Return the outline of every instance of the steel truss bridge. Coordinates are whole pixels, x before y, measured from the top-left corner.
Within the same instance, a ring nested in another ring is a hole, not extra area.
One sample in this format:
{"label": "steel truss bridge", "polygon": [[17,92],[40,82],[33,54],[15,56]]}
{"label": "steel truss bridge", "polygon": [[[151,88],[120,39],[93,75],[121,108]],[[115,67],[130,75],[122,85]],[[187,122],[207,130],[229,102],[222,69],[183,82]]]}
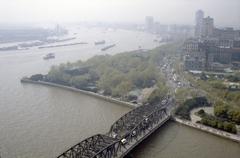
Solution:
{"label": "steel truss bridge", "polygon": [[127,113],[114,123],[107,134],[98,134],[88,138],[70,148],[59,156],[56,158],[114,158],[123,157],[129,152],[137,145],[162,125],[169,120],[170,116],[167,111],[165,107],[162,107],[158,105],[144,105],[138,107]]}

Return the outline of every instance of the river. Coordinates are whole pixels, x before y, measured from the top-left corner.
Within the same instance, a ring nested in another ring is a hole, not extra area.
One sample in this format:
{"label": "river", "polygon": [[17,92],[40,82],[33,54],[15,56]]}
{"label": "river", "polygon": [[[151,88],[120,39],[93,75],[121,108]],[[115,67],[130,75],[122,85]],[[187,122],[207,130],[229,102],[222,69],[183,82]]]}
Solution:
{"label": "river", "polygon": [[[140,46],[144,49],[155,48],[158,44],[153,41],[156,37],[146,33],[134,31],[118,30],[108,30],[100,28],[81,28],[73,29],[71,33],[75,33],[76,39],[69,42],[87,42],[90,44],[84,45],[79,45],[54,48],[38,49],[36,46],[28,50],[0,52],[0,143],[0,154],[2,158],[54,158],[69,147],[94,134],[107,132],[114,121],[130,110],[128,107],[118,105],[81,94],[57,88],[27,84],[21,84],[19,81],[21,77],[39,73],[46,73],[52,65],[79,60],[85,60],[95,55],[107,54],[114,54],[126,51],[135,50]],[[131,153],[137,157],[164,157],[177,157],[182,156],[187,158],[193,157],[186,154],[192,155],[196,153],[204,153],[205,157],[220,157],[227,153],[229,157],[236,158],[240,156],[240,148],[239,144],[185,127],[180,126],[174,123],[170,123],[160,129],[156,133],[138,147]],[[105,39],[108,44],[116,43],[116,47],[110,49],[104,52],[100,52],[101,46],[94,46],[93,41]],[[41,59],[46,53],[55,53],[56,58],[48,61]],[[202,155],[197,154],[193,156],[197,158],[203,157]]]}

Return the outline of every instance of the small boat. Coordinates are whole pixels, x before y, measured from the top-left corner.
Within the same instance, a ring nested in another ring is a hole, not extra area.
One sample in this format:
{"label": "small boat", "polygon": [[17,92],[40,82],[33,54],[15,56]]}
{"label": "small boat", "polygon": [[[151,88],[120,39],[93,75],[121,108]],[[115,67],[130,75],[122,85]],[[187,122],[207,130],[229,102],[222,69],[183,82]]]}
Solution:
{"label": "small boat", "polygon": [[51,59],[55,58],[55,57],[54,53],[50,53],[46,55],[42,58],[45,60]]}
{"label": "small boat", "polygon": [[101,40],[103,41],[97,41],[93,44],[97,45],[104,44],[106,43],[105,40]]}
{"label": "small boat", "polygon": [[111,48],[116,46],[116,44],[112,44],[112,45],[107,46],[101,49],[101,51],[105,51]]}

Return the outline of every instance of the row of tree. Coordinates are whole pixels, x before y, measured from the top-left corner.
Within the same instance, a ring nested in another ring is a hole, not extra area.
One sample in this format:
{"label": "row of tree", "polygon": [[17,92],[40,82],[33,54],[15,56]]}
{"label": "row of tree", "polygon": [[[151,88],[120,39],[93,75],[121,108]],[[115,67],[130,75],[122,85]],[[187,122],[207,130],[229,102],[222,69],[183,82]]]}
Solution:
{"label": "row of tree", "polygon": [[176,110],[175,114],[181,118],[182,119],[191,120],[190,113],[191,110],[195,108],[207,106],[210,106],[210,104],[209,104],[207,99],[204,97],[194,97],[196,98],[189,99],[184,102],[182,106],[181,104]]}
{"label": "row of tree", "polygon": [[234,123],[228,121],[224,121],[224,120],[214,116],[210,115],[206,113],[202,110],[201,109],[198,113],[202,119],[198,122],[207,126],[208,126],[218,129],[226,131],[232,133],[236,134],[237,133],[236,126]]}
{"label": "row of tree", "polygon": [[230,122],[235,122],[236,124],[240,124],[240,109],[236,107],[237,108],[235,108],[231,106],[227,105],[224,103],[220,101],[217,101],[215,104],[214,108],[214,112],[215,116],[216,116],[225,120],[232,121]]}

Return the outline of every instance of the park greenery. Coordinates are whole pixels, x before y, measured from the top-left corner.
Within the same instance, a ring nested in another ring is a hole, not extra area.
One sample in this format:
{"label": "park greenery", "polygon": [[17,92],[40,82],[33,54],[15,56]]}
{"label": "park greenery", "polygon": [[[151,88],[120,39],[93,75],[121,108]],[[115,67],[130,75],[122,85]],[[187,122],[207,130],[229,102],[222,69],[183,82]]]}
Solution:
{"label": "park greenery", "polygon": [[182,119],[189,120],[191,120],[190,114],[191,110],[193,110],[195,108],[209,106],[211,105],[209,104],[207,99],[204,97],[194,97],[196,98],[192,98],[187,100],[181,105],[177,108],[175,114]]}
{"label": "park greenery", "polygon": [[[201,117],[201,120],[196,123],[198,123],[218,129],[226,131],[232,133],[236,134],[237,130],[236,128],[236,124],[240,124],[240,111],[237,110],[223,104],[223,103],[220,102],[214,105],[214,116],[207,113],[202,109],[197,112],[197,115]],[[177,108],[175,114],[182,119],[189,120],[191,120],[190,113],[194,108],[209,106],[211,106],[210,105],[205,97],[196,97],[194,98],[186,100],[182,105],[181,105]]]}
{"label": "park greenery", "polygon": [[201,121],[197,122],[217,129],[218,129],[226,131],[232,133],[236,134],[237,133],[236,124],[234,124],[234,123],[218,117],[211,115],[207,113],[202,109],[198,111],[197,114],[198,115],[202,118]]}
{"label": "park greenery", "polygon": [[236,133],[236,125],[240,123],[240,94],[239,89],[232,89],[228,87],[228,83],[238,84],[239,82],[240,75],[239,73],[227,74],[221,74],[217,75],[206,72],[204,72],[199,75],[195,75],[185,74],[185,77],[196,87],[206,92],[206,96],[213,104],[214,111],[214,115],[212,115],[204,113],[204,115],[200,115],[202,111],[201,111],[199,115],[202,119],[199,123],[218,129],[233,133]]}
{"label": "park greenery", "polygon": [[240,82],[240,72],[236,73],[237,74],[227,76],[228,81],[233,82]]}
{"label": "park greenery", "polygon": [[185,77],[197,88],[202,90],[206,92],[208,99],[212,102],[216,102],[220,101],[225,103],[227,105],[234,108],[235,109],[240,109],[240,90],[238,85],[238,88],[233,88],[229,86],[230,84],[239,85],[240,83],[239,79],[240,77],[240,73],[226,74],[222,74],[216,75],[209,73],[205,72],[199,75],[195,75],[185,74]]}
{"label": "park greenery", "polygon": [[236,124],[240,125],[240,110],[239,108],[235,108],[224,103],[224,102],[219,101],[215,103],[214,108],[214,115],[224,120],[232,122]]}
{"label": "park greenery", "polygon": [[167,95],[168,88],[166,87],[165,80],[164,76],[160,73],[159,68],[166,53],[174,53],[175,48],[171,44],[167,44],[149,51],[144,51],[140,50],[136,51],[121,53],[114,55],[98,55],[91,58],[85,61],[80,60],[76,62],[72,63],[67,63],[56,66],[52,66],[48,74],[44,75],[39,74],[31,76],[30,79],[35,80],[40,80],[59,84],[73,87],[84,90],[95,92],[125,100],[129,100],[129,92],[137,89],[152,88],[154,89],[152,93],[147,100],[147,102],[152,103],[156,103],[160,101],[163,97]]}
{"label": "park greenery", "polygon": [[182,87],[180,88],[179,88],[176,90],[175,97],[177,103],[181,105],[183,105],[183,103],[187,100],[192,98],[204,96],[204,94],[200,93],[202,92],[196,89],[190,88]]}
{"label": "park greenery", "polygon": [[150,95],[147,100],[148,103],[152,104],[156,104],[160,102],[162,98],[164,98],[166,95],[168,91],[167,86],[166,88],[165,84],[162,83],[164,82],[158,81],[157,86],[156,90],[155,88],[154,90]]}

